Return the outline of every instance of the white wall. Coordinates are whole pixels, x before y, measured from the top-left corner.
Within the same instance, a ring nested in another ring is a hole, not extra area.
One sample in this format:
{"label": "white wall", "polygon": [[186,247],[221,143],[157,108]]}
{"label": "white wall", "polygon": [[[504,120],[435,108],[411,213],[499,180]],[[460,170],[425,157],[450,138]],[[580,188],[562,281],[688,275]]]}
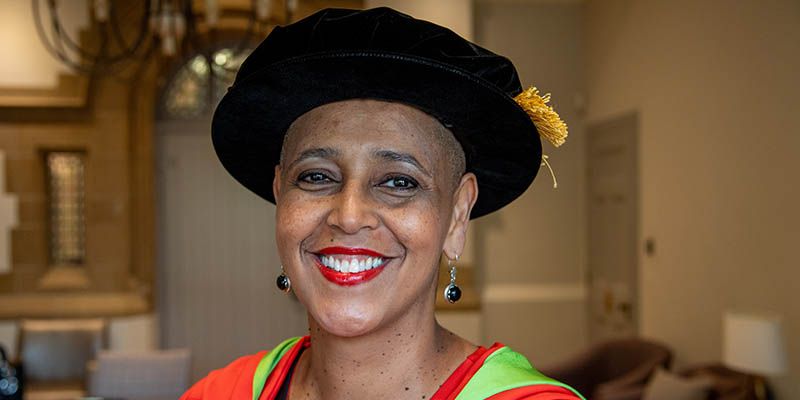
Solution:
{"label": "white wall", "polygon": [[[57,84],[59,73],[66,73],[70,70],[48,53],[39,38],[34,23],[32,7],[32,2],[27,0],[6,0],[0,2],[0,56],[3,60],[0,64],[0,87],[27,88],[50,88]],[[66,31],[74,40],[78,40],[78,28],[88,26],[88,9],[85,0],[70,0],[58,2],[58,10]],[[49,11],[45,1],[37,0],[40,6],[45,26],[49,27]]]}
{"label": "white wall", "polygon": [[800,390],[800,312],[797,297],[800,281],[797,243],[800,238],[800,186],[796,175],[800,165],[800,1],[727,1],[723,0],[658,2],[607,0],[586,2],[585,14],[586,74],[589,101],[588,120],[597,122],[632,109],[641,111],[641,233],[656,240],[656,256],[640,258],[642,333],[668,342],[676,351],[678,365],[721,360],[721,316],[726,309],[737,308],[772,311],[784,315],[791,375],[775,381],[781,398],[796,398]]}

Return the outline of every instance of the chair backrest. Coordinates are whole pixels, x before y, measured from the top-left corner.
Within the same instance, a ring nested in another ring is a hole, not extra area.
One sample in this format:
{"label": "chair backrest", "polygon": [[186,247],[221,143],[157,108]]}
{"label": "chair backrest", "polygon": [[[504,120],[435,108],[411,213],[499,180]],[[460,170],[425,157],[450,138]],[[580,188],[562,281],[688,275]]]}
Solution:
{"label": "chair backrest", "polygon": [[669,370],[671,359],[671,350],[666,346],[656,342],[635,338],[628,339],[620,339],[608,341],[598,346],[598,355],[607,374],[607,378],[612,378],[630,371],[636,368],[646,367],[653,370],[659,365]]}
{"label": "chair backrest", "polygon": [[191,357],[189,350],[185,349],[136,352],[105,351],[99,353],[89,378],[88,391],[89,396],[113,398],[123,398],[127,400],[144,400],[177,399],[188,389]]}
{"label": "chair backrest", "polygon": [[20,325],[19,348],[19,356],[24,366],[26,379],[30,382],[76,381],[84,382],[86,375],[86,366],[88,361],[92,360],[99,351],[105,347],[105,322],[101,319],[67,319],[63,320],[24,320]]}

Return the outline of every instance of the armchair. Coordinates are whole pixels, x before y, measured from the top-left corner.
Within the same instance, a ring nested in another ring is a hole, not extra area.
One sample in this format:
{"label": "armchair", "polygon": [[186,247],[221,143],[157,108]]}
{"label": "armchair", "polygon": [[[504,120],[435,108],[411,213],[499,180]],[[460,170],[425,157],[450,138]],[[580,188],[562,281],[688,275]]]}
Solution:
{"label": "armchair", "polygon": [[541,368],[541,372],[570,385],[592,400],[617,400],[638,399],[641,395],[641,387],[650,377],[658,367],[669,368],[672,358],[672,350],[661,344],[641,339],[632,338],[608,341],[594,345],[589,349],[562,363]]}

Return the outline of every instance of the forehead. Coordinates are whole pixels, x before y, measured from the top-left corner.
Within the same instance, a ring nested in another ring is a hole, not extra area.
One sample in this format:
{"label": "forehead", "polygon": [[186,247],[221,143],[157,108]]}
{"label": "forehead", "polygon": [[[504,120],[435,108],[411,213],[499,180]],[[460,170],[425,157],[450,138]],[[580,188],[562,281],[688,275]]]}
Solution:
{"label": "forehead", "polygon": [[436,157],[443,151],[440,137],[444,128],[435,118],[413,107],[404,104],[364,99],[358,99],[327,104],[316,108],[299,117],[289,129],[284,145],[284,151],[290,153],[322,145],[330,147],[353,144],[391,149],[396,148],[423,154],[430,153],[430,157]]}

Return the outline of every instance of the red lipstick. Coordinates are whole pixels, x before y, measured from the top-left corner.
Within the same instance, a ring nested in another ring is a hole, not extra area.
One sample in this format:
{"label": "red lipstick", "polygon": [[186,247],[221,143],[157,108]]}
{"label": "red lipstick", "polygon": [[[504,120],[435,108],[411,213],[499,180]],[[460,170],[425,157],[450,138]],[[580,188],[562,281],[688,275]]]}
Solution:
{"label": "red lipstick", "polygon": [[364,271],[354,273],[342,272],[337,271],[322,264],[319,258],[315,260],[319,270],[324,277],[331,282],[341,286],[351,286],[364,283],[374,278],[383,271],[384,267],[388,261],[388,257],[369,249],[341,247],[330,247],[319,250],[318,254],[329,256],[335,255],[352,256],[363,256],[376,258],[380,258],[384,261],[381,265]]}
{"label": "red lipstick", "polygon": [[334,254],[349,255],[360,255],[373,257],[388,258],[384,255],[376,252],[372,250],[363,248],[358,248],[340,247],[330,247],[319,250],[319,254],[328,255]]}

